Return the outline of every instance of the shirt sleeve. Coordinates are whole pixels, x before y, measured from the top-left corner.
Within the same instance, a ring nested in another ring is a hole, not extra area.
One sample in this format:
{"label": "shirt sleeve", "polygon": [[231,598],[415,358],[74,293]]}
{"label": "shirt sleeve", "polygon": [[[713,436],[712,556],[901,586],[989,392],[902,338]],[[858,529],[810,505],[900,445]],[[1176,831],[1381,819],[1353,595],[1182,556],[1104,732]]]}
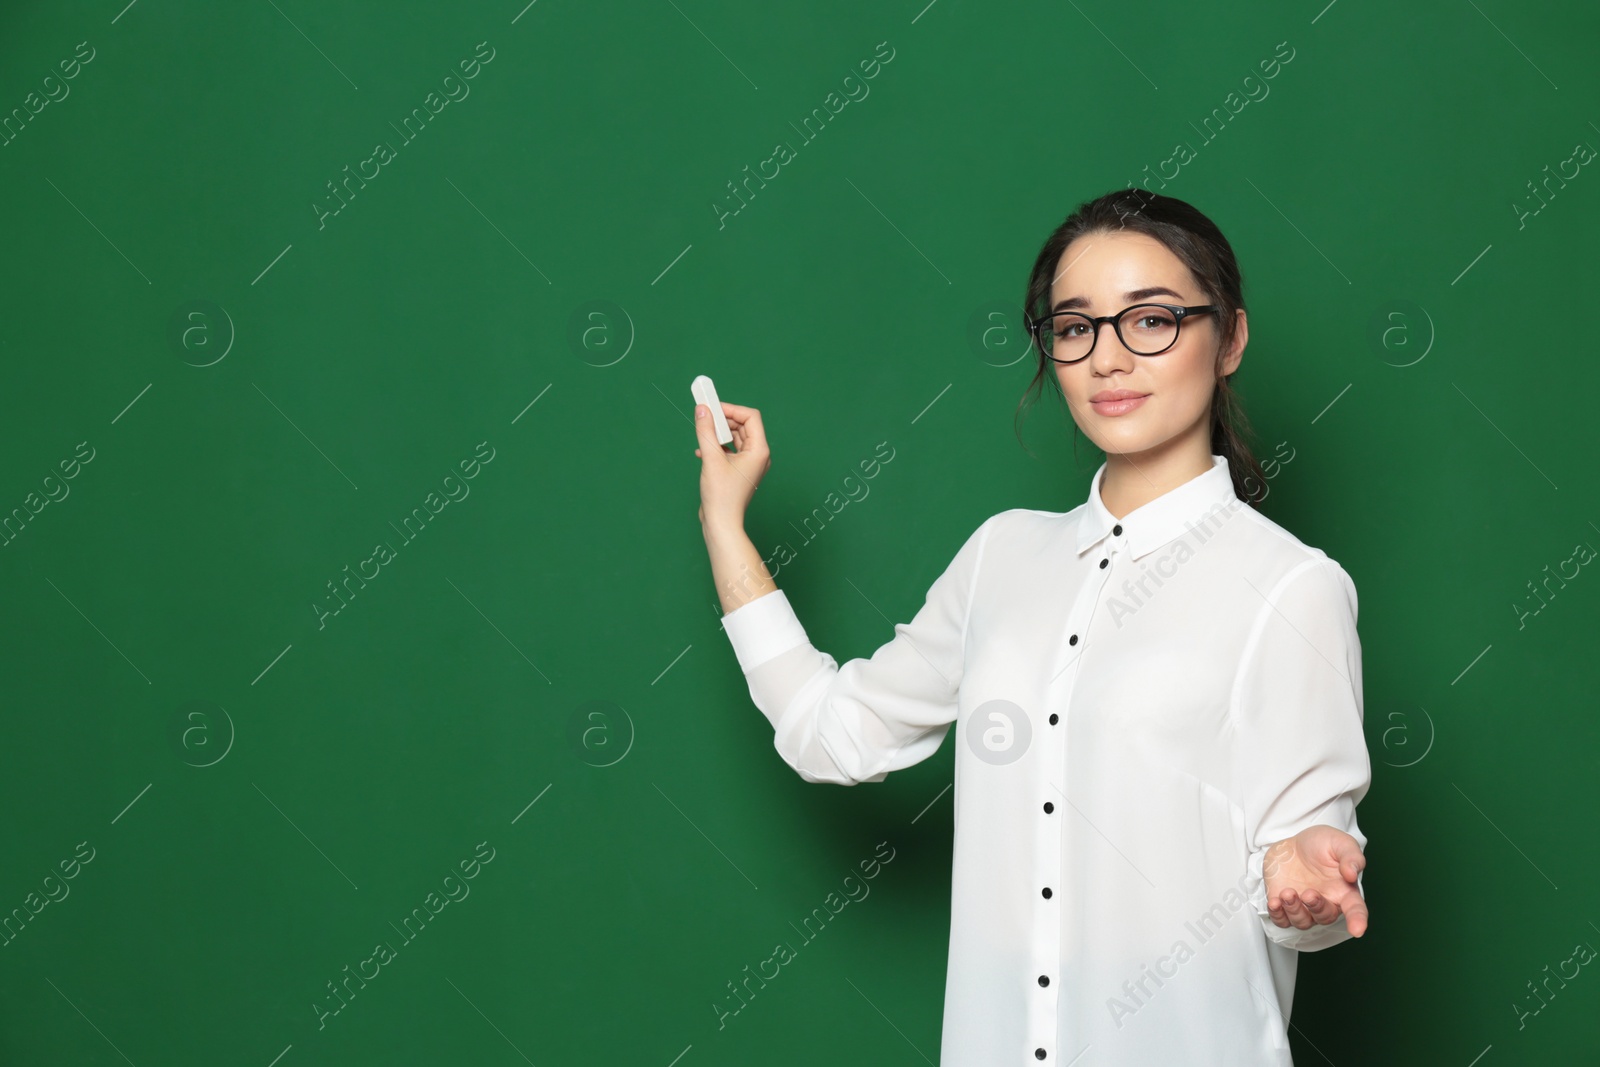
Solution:
{"label": "shirt sleeve", "polygon": [[925,601],[910,622],[894,624],[894,637],[869,657],[853,659],[840,666],[833,657],[813,646],[782,589],[767,593],[725,615],[722,621],[757,707],[773,725],[775,750],[805,781],[846,785],[884,780],[888,772],[913,765],[936,752],[957,715],[958,692],[963,674],[966,630],[974,586],[992,518],[972,533],[926,594]]}
{"label": "shirt sleeve", "polygon": [[[1263,861],[1268,847],[1314,825],[1329,825],[1350,834],[1365,852],[1367,840],[1356,822],[1356,807],[1368,790],[1372,773],[1363,728],[1361,652],[1356,626],[1358,603],[1354,584],[1341,566],[1324,555],[1294,567],[1268,594],[1251,633],[1235,684],[1231,712],[1234,728],[1234,778],[1241,795],[1249,855],[1246,885],[1267,938],[1303,952],[1323,949],[1351,938],[1343,913],[1332,924],[1314,924],[1306,930],[1275,925],[1267,909]],[[1357,889],[1365,894],[1358,874]]]}

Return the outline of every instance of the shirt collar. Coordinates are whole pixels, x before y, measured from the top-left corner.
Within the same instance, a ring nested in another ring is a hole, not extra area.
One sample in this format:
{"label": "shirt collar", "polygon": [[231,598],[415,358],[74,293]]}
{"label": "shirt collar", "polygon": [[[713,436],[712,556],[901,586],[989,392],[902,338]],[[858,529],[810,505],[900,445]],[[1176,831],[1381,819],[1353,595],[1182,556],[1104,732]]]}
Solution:
{"label": "shirt collar", "polygon": [[1079,517],[1077,550],[1080,555],[1099,542],[1115,527],[1120,525],[1132,558],[1136,559],[1171,542],[1213,512],[1242,505],[1234,490],[1228,462],[1225,456],[1213,454],[1210,469],[1130,512],[1120,520],[1111,515],[1101,497],[1101,488],[1107,465],[1104,461],[1093,478],[1086,503]]}

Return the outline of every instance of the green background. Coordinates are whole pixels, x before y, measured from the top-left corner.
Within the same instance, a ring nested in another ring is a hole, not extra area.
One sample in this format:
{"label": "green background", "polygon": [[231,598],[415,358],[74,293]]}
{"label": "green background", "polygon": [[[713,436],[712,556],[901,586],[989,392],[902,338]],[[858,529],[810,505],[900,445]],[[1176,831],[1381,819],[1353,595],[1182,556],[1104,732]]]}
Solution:
{"label": "green background", "polygon": [[[22,509],[0,554],[6,687],[0,915],[67,887],[0,946],[0,1061],[7,1064],[934,1063],[938,1053],[949,914],[952,749],[864,789],[807,785],[780,761],[726,641],[699,527],[690,379],[711,374],[725,400],[761,408],[776,459],[748,520],[760,551],[794,550],[778,576],[817,645],[844,662],[886,642],[979,521],[1010,506],[1066,510],[1081,502],[1100,457],[1048,396],[1015,435],[1014,409],[1033,371],[1012,316],[1039,244],[1076,203],[1154,173],[1183,141],[1196,153],[1162,186],[1216,219],[1243,263],[1252,337],[1237,380],[1263,459],[1283,445],[1264,511],[1347,567],[1358,587],[1373,786],[1359,813],[1370,843],[1368,936],[1302,959],[1291,1033],[1298,1063],[1492,1065],[1597,1062],[1600,978],[1587,966],[1534,1016],[1528,984],[1600,937],[1595,641],[1600,580],[1583,567],[1534,615],[1531,587],[1599,538],[1592,299],[1600,176],[1586,165],[1535,214],[1530,184],[1600,137],[1594,7],[1505,3],[975,4],[499,4],[11,3],[0,17],[0,115],[64,90],[0,144],[6,239],[0,301],[0,515]],[[894,860],[736,1016],[726,984],[769,956],[884,841]],[[395,130],[483,41],[493,57],[409,144]],[[884,43],[893,56],[810,143],[793,129]],[[335,1016],[314,1006],[383,939],[403,947]],[[320,226],[316,203],[381,140],[396,155]],[[736,215],[727,186],[782,141],[796,154]],[[397,551],[335,616],[328,586],[383,540]],[[407,943],[395,927],[448,884],[468,887]],[[1294,56],[1237,115],[1236,103],[1282,41]],[[409,541],[396,530],[413,509],[466,490]],[[70,881],[45,881],[85,841],[93,856]],[[493,856],[469,882],[444,881],[483,844]],[[882,446],[894,454],[869,482],[851,475]],[[94,58],[58,80],[81,41]]]}

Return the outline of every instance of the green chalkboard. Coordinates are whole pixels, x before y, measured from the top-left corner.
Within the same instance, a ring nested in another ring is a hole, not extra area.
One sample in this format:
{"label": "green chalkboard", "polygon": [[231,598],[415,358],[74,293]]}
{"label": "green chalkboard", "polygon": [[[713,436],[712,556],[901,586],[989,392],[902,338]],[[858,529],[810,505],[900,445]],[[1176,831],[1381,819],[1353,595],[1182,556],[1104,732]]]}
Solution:
{"label": "green chalkboard", "polygon": [[[16,2],[0,13],[0,186],[7,210],[0,306],[0,570],[6,685],[0,928],[0,1062],[7,1064],[769,1064],[937,1062],[949,917],[952,747],[882,782],[849,789],[807,784],[781,762],[727,643],[700,530],[690,380],[709,373],[725,400],[761,408],[776,459],[747,524],[762,555],[790,546],[778,578],[817,645],[844,662],[888,641],[893,621],[908,620],[965,535],[995,511],[1076,507],[1101,459],[1055,402],[1013,418],[1033,369],[1015,325],[1028,268],[1046,234],[1080,201],[1134,182],[1192,202],[1222,226],[1243,263],[1252,331],[1237,380],[1262,456],[1281,454],[1263,511],[1346,566],[1358,587],[1372,784],[1367,800],[1369,935],[1301,960],[1291,1034],[1298,1063],[1491,1065],[1596,1062],[1600,981],[1574,952],[1599,943],[1597,612],[1596,335],[1590,321],[1600,195],[1595,8],[1552,4],[974,4],[496,3]],[[866,863],[877,874],[752,1000],[730,988]]]}

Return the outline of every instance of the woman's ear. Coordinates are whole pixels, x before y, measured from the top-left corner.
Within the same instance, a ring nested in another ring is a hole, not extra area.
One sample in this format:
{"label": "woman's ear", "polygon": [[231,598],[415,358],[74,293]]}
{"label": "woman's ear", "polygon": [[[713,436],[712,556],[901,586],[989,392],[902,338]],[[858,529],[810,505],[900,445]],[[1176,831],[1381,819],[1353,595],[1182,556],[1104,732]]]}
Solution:
{"label": "woman's ear", "polygon": [[1226,351],[1221,354],[1218,370],[1219,376],[1224,377],[1230,376],[1236,371],[1242,360],[1242,355],[1248,340],[1248,329],[1246,312],[1242,308],[1236,310],[1234,337]]}

